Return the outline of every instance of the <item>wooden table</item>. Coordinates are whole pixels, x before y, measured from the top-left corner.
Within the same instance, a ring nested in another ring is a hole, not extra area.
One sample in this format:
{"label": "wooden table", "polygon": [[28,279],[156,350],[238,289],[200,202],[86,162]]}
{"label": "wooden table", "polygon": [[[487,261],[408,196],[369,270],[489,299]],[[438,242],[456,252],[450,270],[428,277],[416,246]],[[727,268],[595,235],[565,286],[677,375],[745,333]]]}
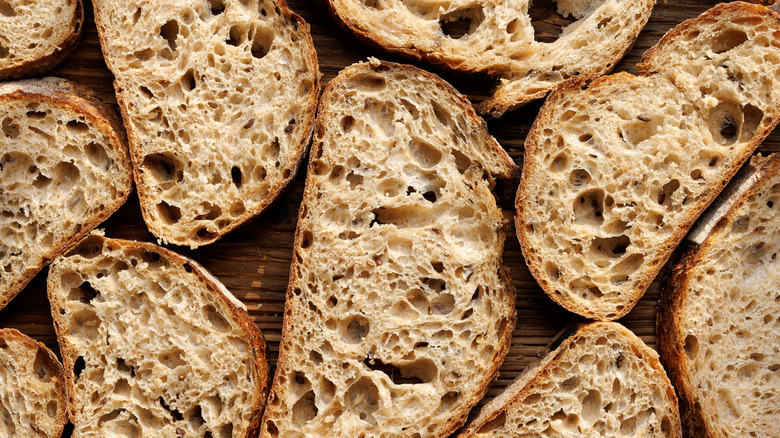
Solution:
{"label": "wooden table", "polygon": [[[288,278],[298,206],[301,201],[305,174],[301,172],[279,203],[250,223],[213,244],[193,251],[177,247],[171,248],[198,261],[219,278],[248,308],[268,343],[268,356],[272,367],[276,363],[281,331],[285,292]],[[540,353],[558,331],[575,319],[574,315],[557,306],[543,293],[529,273],[513,230],[508,233],[504,261],[511,269],[517,296],[518,319],[509,353],[501,369],[501,375],[491,391],[494,395],[537,358]],[[325,84],[344,67],[370,56],[405,62],[396,58],[374,51],[358,43],[348,34],[336,26],[324,8],[312,0],[288,0],[289,6],[311,25]],[[13,327],[43,342],[58,353],[44,282],[48,271],[44,269],[0,314],[0,327]],[[94,89],[104,100],[115,104],[112,76],[103,61],[92,16],[91,5],[87,3],[87,22],[84,29],[84,38],[74,55],[54,71],[53,75],[67,78]],[[657,5],[648,24],[629,54],[616,69],[636,73],[635,65],[645,50],[656,43],[665,32],[682,21],[696,16],[717,3],[710,1],[677,0]],[[488,123],[490,132],[518,163],[522,163],[524,139],[540,107],[537,102]],[[102,226],[109,237],[155,241],[142,220],[137,197],[133,197]],[[657,280],[632,311],[620,321],[651,346],[655,347],[655,314],[661,280]],[[418,62],[420,67],[437,72],[476,102],[487,96],[493,81],[486,76],[476,78],[445,73]],[[551,40],[562,19],[551,12],[549,0],[537,0],[531,12],[543,37]],[[760,146],[759,151],[780,151],[780,135],[776,131]],[[512,206],[506,206],[505,217],[514,218]]]}

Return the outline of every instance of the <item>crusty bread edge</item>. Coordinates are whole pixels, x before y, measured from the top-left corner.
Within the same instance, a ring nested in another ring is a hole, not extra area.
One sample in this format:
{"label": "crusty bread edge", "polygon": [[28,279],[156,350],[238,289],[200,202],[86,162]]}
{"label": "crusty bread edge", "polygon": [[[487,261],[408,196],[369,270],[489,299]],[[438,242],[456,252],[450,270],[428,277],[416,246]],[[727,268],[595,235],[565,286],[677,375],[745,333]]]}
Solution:
{"label": "crusty bread edge", "polygon": [[51,53],[40,57],[26,60],[18,64],[5,69],[0,69],[0,80],[9,80],[45,74],[70,56],[75,50],[81,39],[83,25],[85,20],[82,0],[77,0],[75,15],[75,29],[62,41],[58,44]]}
{"label": "crusty bread edge", "polygon": [[[544,357],[524,370],[509,387],[483,407],[477,416],[458,434],[455,438],[472,438],[478,433],[479,429],[505,411],[508,405],[529,395],[530,390],[542,377],[544,371],[558,366],[564,353],[569,349],[575,340],[592,332],[596,332],[600,330],[611,330],[620,334],[629,346],[657,360],[647,360],[646,362],[665,382],[667,395],[674,405],[672,411],[676,416],[678,412],[676,395],[663,367],[657,359],[658,354],[648,346],[632,332],[617,322],[595,322],[573,324],[561,331],[543,353]],[[679,417],[676,417],[670,437],[682,437]]]}
{"label": "crusty bread edge", "polygon": [[[164,242],[189,247],[193,249],[213,243],[226,234],[244,225],[273,205],[289,187],[299,171],[301,164],[311,142],[315,121],[316,112],[322,89],[322,75],[311,33],[311,27],[302,17],[288,8],[285,0],[274,0],[281,14],[292,21],[291,25],[305,37],[309,49],[306,53],[308,60],[314,67],[314,79],[310,93],[314,98],[311,106],[304,116],[302,123],[297,124],[307,126],[297,153],[291,158],[290,174],[275,191],[269,192],[264,202],[253,208],[247,210],[230,224],[213,235],[210,239],[196,242],[186,236],[168,235],[154,222],[151,211],[155,206],[145,202],[151,190],[142,185],[136,184],[143,218],[150,232]],[[131,145],[141,142],[142,138],[133,128],[128,110],[130,103],[123,98],[123,89],[116,78],[114,84],[116,98],[123,119],[127,121],[124,125],[128,137],[134,180],[141,181],[140,166],[144,158]],[[103,57],[110,70],[114,71],[112,60],[107,56],[103,48],[107,46],[105,25],[99,15],[95,13],[95,21]]]}
{"label": "crusty bread edge", "polygon": [[[277,376],[288,374],[289,361],[288,357],[291,346],[289,339],[289,332],[293,327],[291,303],[295,300],[294,290],[297,284],[296,269],[301,259],[300,253],[303,240],[302,228],[308,214],[308,200],[314,189],[310,175],[315,174],[315,162],[322,153],[324,126],[318,116],[314,139],[311,147],[304,193],[298,214],[288,286],[286,293],[284,317],[277,366],[272,387],[270,391],[267,405],[270,405],[275,396]],[[488,134],[486,122],[477,115],[467,98],[457,91],[452,85],[435,75],[410,65],[372,59],[370,63],[357,63],[343,69],[338,76],[328,83],[320,99],[317,114],[322,114],[324,107],[329,103],[334,87],[348,75],[358,75],[367,69],[381,71],[390,68],[398,68],[429,77],[432,82],[439,83],[452,93],[461,104],[466,116],[479,122],[479,129],[483,131],[488,141],[499,153],[511,170],[508,174],[500,177],[510,180],[517,175],[518,168],[496,140]],[[468,409],[461,413],[453,414],[448,425],[444,426],[442,436],[450,435],[464,424],[470,410],[486,393],[499,374],[499,369],[510,347],[512,335],[516,322],[517,313],[514,309],[496,352],[496,357],[487,374],[485,381],[481,384],[473,399],[467,403]],[[505,286],[507,293],[511,294],[511,303],[515,301],[516,294],[509,269],[501,261],[498,274]],[[268,436],[266,416],[270,410],[266,410],[261,426],[260,437]],[[498,230],[500,241],[505,241],[504,228]]]}
{"label": "crusty bread edge", "polygon": [[[253,407],[253,414],[247,430],[246,438],[253,438],[257,435],[267,395],[269,379],[268,366],[266,358],[266,345],[261,332],[244,308],[236,303],[237,299],[202,266],[193,260],[160,246],[151,243],[118,239],[107,238],[97,233],[92,233],[79,242],[92,238],[98,238],[113,249],[124,247],[132,249],[144,250],[156,253],[176,264],[188,264],[213,296],[226,304],[233,318],[239,323],[240,329],[249,342],[255,360],[252,365],[256,373],[257,381],[260,391],[257,403]],[[75,419],[74,405],[75,389],[75,381],[74,370],[75,358],[79,356],[75,348],[67,342],[65,334],[60,326],[60,308],[54,296],[54,274],[59,268],[60,259],[54,261],[47,280],[47,293],[51,306],[51,311],[53,322],[63,361],[68,399],[68,413],[71,419]]]}
{"label": "crusty bread edge", "polygon": [[671,379],[680,397],[680,408],[683,425],[688,435],[720,437],[716,430],[703,417],[693,393],[690,377],[691,371],[690,364],[684,351],[685,339],[682,332],[682,320],[683,304],[688,296],[692,270],[711,247],[717,244],[717,240],[724,226],[732,221],[746,199],[754,194],[757,187],[765,178],[780,174],[780,154],[775,154],[769,157],[754,159],[743,171],[747,178],[740,178],[735,185],[732,195],[718,200],[726,206],[724,212],[720,204],[710,207],[711,212],[716,212],[719,216],[700,243],[686,239],[685,246],[668,275],[660,297],[657,313],[657,338],[661,361],[668,370]]}
{"label": "crusty bread edge", "polygon": [[52,363],[56,363],[58,374],[50,377],[56,380],[55,385],[57,396],[57,401],[58,407],[56,421],[59,425],[58,429],[53,436],[60,437],[68,420],[67,411],[67,402],[66,389],[63,366],[52,351],[43,344],[37,341],[13,328],[4,328],[0,330],[0,338],[7,339],[14,339],[29,348],[43,351],[49,358]]}
{"label": "crusty bread edge", "polygon": [[[21,100],[32,102],[45,101],[68,110],[82,114],[98,127],[109,139],[110,146],[123,157],[119,164],[123,166],[130,175],[130,160],[128,154],[126,140],[119,115],[88,90],[63,79],[47,78],[45,79],[32,79],[0,84],[0,101]],[[69,239],[42,256],[41,262],[26,271],[19,280],[11,284],[8,290],[0,294],[0,310],[4,307],[47,265],[56,257],[75,245],[78,240],[108,218],[126,202],[132,192],[133,186],[132,178],[128,178],[124,183],[124,194],[112,202],[107,203],[104,211],[82,224],[80,229]]]}

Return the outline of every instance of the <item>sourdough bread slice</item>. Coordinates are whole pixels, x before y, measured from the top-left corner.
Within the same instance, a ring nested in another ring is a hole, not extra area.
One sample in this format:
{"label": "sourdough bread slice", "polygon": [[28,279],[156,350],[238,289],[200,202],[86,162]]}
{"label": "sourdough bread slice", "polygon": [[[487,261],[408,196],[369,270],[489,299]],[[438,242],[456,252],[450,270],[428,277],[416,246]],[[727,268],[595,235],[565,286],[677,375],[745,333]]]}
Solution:
{"label": "sourdough bread slice", "polygon": [[725,437],[747,436],[766,437],[780,436],[777,419],[780,414],[780,391],[777,382],[780,365],[777,330],[780,325],[780,162],[780,154],[771,158],[755,157],[734,193],[709,209],[712,219],[699,226],[682,258],[673,269],[662,296],[658,312],[658,337],[661,356],[680,395],[683,421],[690,436]]}
{"label": "sourdough bread slice", "polygon": [[66,414],[67,400],[62,366],[54,354],[44,345],[13,329],[0,329],[0,432],[4,437],[27,438],[59,438],[63,431],[67,418]]}
{"label": "sourdough bread slice", "polygon": [[510,178],[517,169],[486,128],[466,99],[440,78],[410,66],[372,61],[345,68],[328,86],[322,98],[297,230],[286,304],[279,362],[262,426],[262,437],[303,436],[421,437],[446,436],[463,423],[469,410],[485,393],[507,351],[515,320],[514,291],[501,262],[505,224],[491,191],[495,178]]}
{"label": "sourdough bread slice", "polygon": [[[479,111],[497,117],[532,100],[542,98],[550,91],[567,84],[589,80],[609,72],[630,48],[649,18],[654,4],[654,0],[612,0],[577,2],[562,0],[557,2],[559,14],[574,17],[578,20],[566,27],[559,38],[552,43],[536,42],[528,10],[531,2],[527,0],[461,0],[451,1],[429,0],[327,0],[332,13],[343,26],[379,48],[465,72],[487,72],[501,79],[492,96],[478,107]],[[455,21],[469,30],[462,35],[448,31]]]}
{"label": "sourdough bread slice", "polygon": [[622,325],[611,322],[593,322],[568,329],[562,336],[570,336],[554,343],[559,345],[539,363],[528,370],[503,392],[483,407],[478,415],[459,433],[458,438],[486,437],[653,437],[666,438],[682,436],[677,401],[673,388],[658,358],[658,354]]}
{"label": "sourdough bread slice", "polygon": [[67,58],[74,51],[80,40],[84,16],[82,0],[52,0],[40,1],[18,0],[1,0],[0,5],[0,80],[14,79],[43,74]]}
{"label": "sourdough bread slice", "polygon": [[124,135],[118,114],[86,91],[66,81],[51,79],[0,83],[0,308],[4,307],[51,260],[108,217],[124,203],[132,191],[131,166]]}
{"label": "sourdough bread slice", "polygon": [[111,239],[93,233],[83,239],[68,255],[60,257],[52,264],[48,281],[49,299],[65,368],[69,395],[69,412],[75,436],[183,437],[223,438],[256,436],[267,390],[268,377],[264,343],[261,334],[241,303],[217,280],[194,261],[152,244]]}
{"label": "sourdough bread slice", "polygon": [[517,196],[517,231],[529,268],[546,293],[569,310],[590,318],[611,320],[625,315],[637,302],[693,223],[775,126],[780,116],[780,88],[774,82],[780,74],[780,17],[764,7],[742,3],[722,4],[672,30],[643,60],[643,77],[622,73],[598,79],[587,88],[571,87],[552,94],[544,105],[527,138],[523,176]]}
{"label": "sourdough bread slice", "polygon": [[320,86],[320,75],[308,24],[285,7],[284,1],[264,0],[163,0],[96,0],[94,4],[96,22],[106,63],[116,77],[115,87],[127,130],[143,216],[151,232],[164,242],[195,247],[211,243],[267,208],[294,176],[310,139]]}

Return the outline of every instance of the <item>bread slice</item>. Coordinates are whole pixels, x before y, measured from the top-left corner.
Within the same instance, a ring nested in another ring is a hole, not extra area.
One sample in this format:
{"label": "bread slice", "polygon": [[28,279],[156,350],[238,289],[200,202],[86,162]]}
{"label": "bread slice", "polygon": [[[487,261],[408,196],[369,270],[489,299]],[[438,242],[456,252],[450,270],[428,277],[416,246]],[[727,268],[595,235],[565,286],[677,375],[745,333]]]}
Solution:
{"label": "bread slice", "polygon": [[285,7],[284,1],[264,0],[229,1],[219,0],[154,1],[150,0],[96,0],[94,4],[96,22],[106,63],[116,77],[115,87],[127,130],[143,216],[151,232],[163,241],[194,248],[214,241],[267,208],[294,176],[310,138],[320,86],[320,75],[308,24]]}
{"label": "bread slice", "polygon": [[4,307],[51,260],[108,217],[124,203],[132,191],[131,166],[124,135],[118,114],[86,91],[64,80],[47,79],[0,83],[0,308]]}
{"label": "bread slice", "polygon": [[[470,72],[487,72],[501,78],[490,99],[477,106],[480,112],[497,117],[532,100],[542,98],[550,91],[571,83],[589,80],[609,72],[630,48],[649,18],[654,4],[654,0],[607,0],[595,2],[579,2],[557,1],[558,11],[563,16],[572,16],[578,20],[566,27],[559,38],[551,43],[536,41],[528,10],[531,2],[527,0],[484,0],[466,1],[410,0],[328,0],[327,4],[338,21],[346,28],[379,48],[416,59],[422,59],[455,70]],[[453,25],[469,29],[463,34],[449,30]]]}
{"label": "bread slice", "polygon": [[67,420],[66,414],[67,400],[62,366],[54,354],[44,345],[13,329],[0,329],[0,433],[6,437],[31,438],[60,438]]}
{"label": "bread slice", "polygon": [[255,437],[267,392],[268,377],[264,343],[261,334],[241,303],[217,280],[194,261],[152,244],[111,239],[93,233],[81,241],[68,255],[58,258],[52,265],[48,280],[48,289],[54,323],[63,358],[69,392],[69,415],[75,427],[74,436],[191,437],[216,438]]}
{"label": "bread slice", "polygon": [[658,314],[658,337],[661,356],[680,395],[683,421],[691,436],[723,437],[750,436],[779,436],[780,392],[777,382],[780,365],[780,352],[777,341],[777,330],[780,325],[780,210],[780,154],[770,158],[756,157],[733,193],[710,209],[711,219],[699,227],[680,261],[675,266],[661,298]]}
{"label": "bread slice", "polygon": [[482,408],[479,414],[459,433],[458,438],[486,437],[586,437],[598,436],[621,437],[682,437],[677,399],[668,377],[658,359],[658,354],[622,325],[611,322],[593,322],[575,327],[563,333],[564,340],[558,339],[544,359],[522,375],[502,393]]}
{"label": "bread slice", "polygon": [[592,319],[611,320],[625,315],[640,298],[689,228],[779,121],[780,88],[772,86],[780,72],[780,24],[778,15],[761,6],[738,2],[720,5],[670,31],[643,59],[641,77],[621,73],[595,80],[588,88],[572,87],[555,92],[545,103],[526,140],[523,178],[517,196],[517,231],[529,268],[546,293],[565,308]]}
{"label": "bread slice", "polygon": [[80,40],[84,16],[82,0],[52,0],[40,1],[18,0],[0,0],[0,80],[16,79],[24,77],[43,74],[67,58],[74,51]]}
{"label": "bread slice", "polygon": [[466,99],[440,78],[410,66],[373,60],[346,68],[330,82],[322,98],[296,234],[295,249],[287,295],[280,356],[261,431],[263,437],[304,436],[421,437],[446,436],[463,423],[469,410],[482,397],[506,354],[515,320],[514,291],[501,262],[505,223],[490,190],[496,178],[510,178],[516,169],[511,159],[488,134],[485,123],[475,113]]}

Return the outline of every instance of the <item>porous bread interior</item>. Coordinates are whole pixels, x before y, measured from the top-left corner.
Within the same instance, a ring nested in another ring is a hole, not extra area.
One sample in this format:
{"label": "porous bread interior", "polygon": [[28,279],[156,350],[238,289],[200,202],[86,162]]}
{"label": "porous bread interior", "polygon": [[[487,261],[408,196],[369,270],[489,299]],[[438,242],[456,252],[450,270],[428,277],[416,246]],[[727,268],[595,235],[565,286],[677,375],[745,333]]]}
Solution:
{"label": "porous bread interior", "polygon": [[76,14],[78,5],[78,0],[52,0],[40,1],[18,0],[0,0],[0,71],[16,67],[31,60],[45,57],[59,50],[59,46],[73,34],[78,18]]}
{"label": "porous bread interior", "polygon": [[250,423],[259,416],[265,394],[265,370],[258,369],[256,354],[244,327],[227,304],[186,259],[175,259],[150,244],[130,245],[92,235],[80,242],[68,256],[57,259],[52,266],[49,279],[49,294],[69,385],[72,390],[71,420],[75,427],[74,436],[172,437],[179,436],[225,438],[247,436]]}
{"label": "porous bread interior", "polygon": [[521,438],[544,437],[606,436],[615,437],[679,437],[679,417],[671,385],[658,360],[658,355],[627,330],[616,323],[593,323],[589,328],[580,330],[562,350],[549,353],[555,356],[553,363],[534,374],[534,379],[517,388],[510,387],[507,391],[516,390],[511,401],[507,402],[499,415],[481,426],[471,437],[516,437]]}
{"label": "porous bread interior", "polygon": [[358,64],[343,71],[330,85],[323,98],[297,233],[298,248],[292,265],[280,359],[260,436],[299,436],[427,437],[448,434],[477,401],[503,358],[514,323],[514,292],[499,274],[504,237],[501,213],[490,191],[493,177],[513,172],[511,161],[487,132],[466,101],[441,80],[408,66]]}
{"label": "porous bread interior", "polygon": [[116,149],[124,145],[113,144],[116,133],[106,131],[104,121],[94,119],[64,104],[41,98],[10,97],[0,100],[0,205],[0,289],[3,293],[0,297],[3,305],[13,297],[56,251],[66,244],[90,222],[115,210],[124,200],[131,188],[131,175],[126,152]]}
{"label": "porous bread interior", "polygon": [[310,135],[317,91],[318,71],[307,28],[278,8],[274,0],[170,0],[160,1],[138,0],[125,1],[95,0],[95,13],[107,64],[116,77],[116,87],[125,118],[144,218],[152,232],[166,242],[195,247],[211,242],[264,209],[293,176]]}
{"label": "porous bread interior", "polygon": [[[536,41],[529,13],[530,0],[509,1],[465,0],[445,1],[433,0],[329,0],[342,19],[385,47],[413,51],[455,69],[469,71],[484,71],[502,76],[502,80],[487,106],[499,106],[498,114],[544,95],[565,80],[580,76],[588,78],[607,72],[631,45],[649,17],[654,2],[650,0],[561,0],[557,2],[558,12],[564,16],[572,16],[578,20],[566,27],[558,39],[551,43]],[[459,22],[469,30],[461,36],[446,29],[453,22]]]}
{"label": "porous bread interior", "polygon": [[687,274],[688,282],[676,317],[683,354],[682,367],[695,404],[701,413],[711,437],[743,436],[779,436],[780,394],[777,381],[780,376],[780,349],[777,342],[777,332],[780,327],[780,173],[776,172],[760,181],[750,194],[707,241],[695,264]]}
{"label": "porous bread interior", "polygon": [[692,26],[675,41],[687,41],[687,53],[697,50],[683,69],[662,64],[667,58],[655,58],[653,68],[661,72],[643,78],[620,74],[601,79],[585,90],[573,89],[557,94],[543,111],[527,141],[526,172],[518,195],[519,233],[532,271],[549,295],[572,311],[596,319],[615,319],[627,313],[642,294],[691,224],[776,123],[780,90],[770,84],[780,71],[780,26],[775,16],[737,12],[724,19]]}
{"label": "porous bread interior", "polygon": [[65,391],[62,368],[52,352],[30,339],[13,329],[2,329],[0,333],[0,435],[7,437],[30,438],[59,438],[65,423]]}

